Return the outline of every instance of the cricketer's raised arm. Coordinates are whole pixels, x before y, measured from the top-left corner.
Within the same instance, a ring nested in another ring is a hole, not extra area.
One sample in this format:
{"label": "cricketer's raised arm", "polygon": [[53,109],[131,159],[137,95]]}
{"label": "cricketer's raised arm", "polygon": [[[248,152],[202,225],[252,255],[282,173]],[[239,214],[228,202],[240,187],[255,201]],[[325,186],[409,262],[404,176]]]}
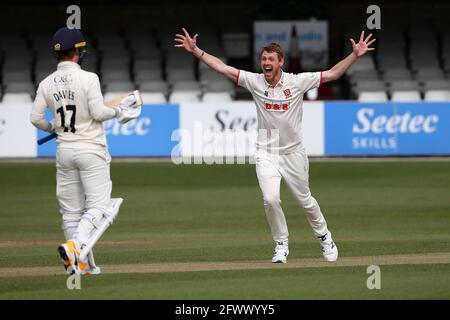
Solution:
{"label": "cricketer's raised arm", "polygon": [[209,67],[215,71],[225,76],[232,81],[236,83],[238,79],[238,69],[227,65],[222,61],[218,58],[212,55],[207,53],[201,49],[196,45],[198,34],[195,34],[192,38],[189,34],[185,28],[182,28],[184,35],[180,34],[176,34],[174,40],[176,44],[173,46],[183,48],[188,52],[192,54],[201,61],[205,63]]}
{"label": "cricketer's raised arm", "polygon": [[335,80],[339,79],[357,60],[360,57],[369,51],[373,51],[375,49],[368,47],[376,40],[375,38],[370,41],[372,34],[369,34],[364,40],[364,31],[362,31],[360,37],[358,44],[351,38],[350,40],[352,44],[353,50],[347,57],[342,60],[329,70],[322,72],[322,83],[324,83]]}

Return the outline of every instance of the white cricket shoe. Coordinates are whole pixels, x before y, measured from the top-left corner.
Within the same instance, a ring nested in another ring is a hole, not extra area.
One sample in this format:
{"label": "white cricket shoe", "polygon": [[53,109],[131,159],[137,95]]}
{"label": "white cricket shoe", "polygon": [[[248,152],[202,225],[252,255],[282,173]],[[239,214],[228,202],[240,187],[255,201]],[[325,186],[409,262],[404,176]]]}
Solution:
{"label": "white cricket shoe", "polygon": [[79,267],[79,257],[80,251],[77,244],[74,240],[68,240],[63,244],[58,247],[58,252],[60,256],[64,263],[65,268],[67,273],[71,274],[75,273],[77,274],[81,274]]}
{"label": "white cricket shoe", "polygon": [[[94,261],[93,265],[89,259],[88,262],[84,263],[79,260],[78,261],[78,270],[80,275],[96,275],[101,274],[101,268],[95,265]],[[74,268],[70,265],[65,265],[66,271],[69,274],[73,274],[75,273]]]}
{"label": "white cricket shoe", "polygon": [[80,261],[79,264],[80,271],[81,275],[97,275],[101,273],[101,268],[96,265],[92,249],[87,257],[87,261],[84,263]]}
{"label": "white cricket shoe", "polygon": [[288,241],[286,240],[284,241],[282,241],[276,242],[275,251],[272,259],[272,263],[287,263],[287,257],[289,253],[288,245]]}
{"label": "white cricket shoe", "polygon": [[317,238],[319,238],[320,246],[321,244],[324,259],[329,262],[334,262],[337,260],[338,256],[338,249],[331,236],[331,233],[328,233],[323,236]]}
{"label": "white cricket shoe", "polygon": [[101,273],[101,268],[97,266],[91,267],[93,266],[88,265],[87,267],[81,270],[80,271],[81,275],[97,275]]}

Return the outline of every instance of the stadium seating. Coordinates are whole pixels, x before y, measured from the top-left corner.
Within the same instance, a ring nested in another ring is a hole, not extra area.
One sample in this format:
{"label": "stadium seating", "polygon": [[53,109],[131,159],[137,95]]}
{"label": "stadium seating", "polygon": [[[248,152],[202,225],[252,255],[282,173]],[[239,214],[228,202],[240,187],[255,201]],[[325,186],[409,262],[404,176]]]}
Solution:
{"label": "stadium seating", "polygon": [[178,82],[195,81],[195,77],[192,66],[188,68],[172,69],[167,69],[167,81],[172,84]]}
{"label": "stadium seating", "polygon": [[235,85],[230,81],[229,80],[222,77],[222,78],[212,80],[204,84],[204,89],[206,93],[225,93],[229,95],[234,99],[236,93],[235,90]]}
{"label": "stadium seating", "polygon": [[4,83],[19,82],[30,82],[31,80],[31,74],[28,72],[19,71],[11,70],[5,70],[2,75],[2,79]]}
{"label": "stadium seating", "polygon": [[359,59],[347,70],[347,75],[351,75],[356,72],[361,71],[375,71],[375,64],[373,58],[369,55],[365,55],[367,56],[363,56]]}
{"label": "stadium seating", "polygon": [[172,88],[173,91],[190,91],[197,92],[199,95],[201,92],[201,86],[199,82],[193,81],[181,81],[173,83]]}
{"label": "stadium seating", "polygon": [[28,82],[11,82],[6,84],[5,87],[5,93],[24,93],[34,97],[35,94],[35,88],[34,84],[30,81]]}
{"label": "stadium seating", "polygon": [[6,93],[3,95],[2,102],[3,103],[17,104],[26,103],[30,103],[33,101],[30,95],[26,93]]}
{"label": "stadium seating", "polygon": [[406,69],[407,67],[407,62],[405,58],[403,57],[396,56],[392,55],[393,56],[387,56],[382,58],[380,57],[378,61],[378,65],[380,73],[381,72],[383,72],[392,68],[401,68]]}
{"label": "stadium seating", "polygon": [[380,78],[378,73],[373,71],[374,70],[360,70],[362,71],[357,71],[353,72],[350,76],[350,81],[352,85],[353,85],[361,81],[365,81],[369,80],[371,81],[375,80],[379,80]]}
{"label": "stadium seating", "polygon": [[247,31],[235,26],[231,26],[226,28],[223,30],[222,39],[225,52],[228,58],[236,58],[249,57],[250,53],[251,42],[250,35]]}
{"label": "stadium seating", "polygon": [[362,81],[355,83],[354,87],[352,88],[353,92],[357,95],[363,91],[367,92],[380,91],[386,91],[386,86],[384,82],[379,80],[365,80],[367,81]]}
{"label": "stadium seating", "polygon": [[137,83],[140,83],[144,81],[161,80],[163,79],[163,75],[162,64],[160,59],[151,59],[147,58],[145,59],[135,59],[133,63],[133,72],[134,78]]}
{"label": "stadium seating", "polygon": [[102,66],[101,70],[101,78],[104,83],[107,84],[110,82],[125,81],[131,81],[130,73],[129,72],[128,68],[125,67],[127,66],[123,66],[123,68],[112,69],[108,69],[107,67]]}
{"label": "stadium seating", "polygon": [[[381,101],[389,97],[394,101],[420,101],[423,95],[426,101],[436,99],[441,101],[447,97],[445,91],[450,90],[450,84],[447,79],[450,72],[450,36],[446,35],[442,36],[442,44],[440,49],[439,38],[437,32],[430,24],[415,24],[408,26],[393,25],[385,24],[382,29],[377,31],[376,36],[378,40],[374,54],[369,56],[362,62],[358,61],[347,73],[347,77],[353,96],[359,100],[377,98],[377,94],[372,92],[384,91],[386,96],[379,94]],[[347,43],[347,32],[344,47],[347,53],[352,47]],[[370,61],[372,56],[375,60],[375,68]]]}
{"label": "stadium seating", "polygon": [[433,102],[450,102],[450,90],[429,90],[425,92],[424,101]]}
{"label": "stadium seating", "polygon": [[437,67],[425,67],[417,70],[415,74],[415,78],[420,82],[424,82],[428,80],[445,80],[445,74],[442,69],[441,69]]}
{"label": "stadium seating", "polygon": [[200,102],[200,94],[194,91],[173,91],[171,95],[170,94],[169,102],[172,103],[185,103],[196,102]]}
{"label": "stadium seating", "polygon": [[220,103],[233,101],[232,100],[232,96],[227,92],[207,92],[203,95],[202,100],[203,102],[216,103],[220,102]]}
{"label": "stadium seating", "polygon": [[136,87],[131,81],[118,81],[116,82],[110,82],[106,85],[105,86],[105,91],[108,92],[128,92],[133,91],[137,88]]}
{"label": "stadium seating", "polygon": [[104,101],[109,101],[114,99],[118,97],[126,95],[131,90],[124,90],[122,91],[110,91],[105,93],[103,97],[104,99]]}
{"label": "stadium seating", "polygon": [[[88,52],[82,63],[82,68],[99,75],[105,93],[130,91],[137,87],[148,96],[149,101],[174,101],[184,97],[190,100],[210,101],[221,97],[226,101],[243,95],[236,95],[236,86],[227,79],[182,50],[173,47],[174,33],[182,33],[178,28],[158,26],[154,30],[130,26],[122,30],[107,28],[100,28],[85,31],[88,44]],[[392,25],[386,23],[375,35],[377,39],[374,52],[361,58],[348,70],[346,74],[352,98],[382,100],[393,96],[394,92],[415,91],[414,95],[405,95],[409,99],[417,99],[417,93],[427,101],[447,101],[447,92],[450,88],[449,76],[450,72],[450,36],[426,24]],[[49,45],[53,30],[36,29],[32,31],[0,32],[0,70],[1,88],[4,94],[25,93],[33,97],[35,93],[35,88],[41,80],[56,69],[56,62]],[[192,34],[199,33],[198,43],[201,48],[226,62],[230,59],[239,59],[243,57],[250,57],[250,34],[249,30],[234,26],[212,27],[199,27],[193,26],[190,30]],[[345,53],[351,52],[351,45],[347,38],[358,39],[360,26],[347,28],[343,33],[344,49]],[[404,99],[405,93],[397,93],[394,99]]]}
{"label": "stadium seating", "polygon": [[425,91],[432,90],[450,90],[450,80],[435,80],[431,79],[433,80],[427,80],[423,82],[423,87]]}
{"label": "stadium seating", "polygon": [[386,92],[384,91],[373,91],[369,92],[365,91],[363,91],[359,93],[358,97],[358,101],[361,102],[386,102],[388,101],[388,97]]}
{"label": "stadium seating", "polygon": [[95,73],[98,73],[98,63],[97,58],[93,57],[88,55],[83,61],[81,65],[84,70]]}
{"label": "stadium seating", "polygon": [[414,80],[407,80],[395,79],[397,80],[392,80],[390,83],[389,90],[392,94],[393,91],[419,91],[420,89],[419,90],[420,87],[418,82]]}
{"label": "stadium seating", "polygon": [[141,95],[142,99],[145,104],[154,104],[167,103],[167,100],[165,95],[161,92],[147,92],[141,91]]}
{"label": "stadium seating", "polygon": [[134,75],[134,79],[137,84],[144,83],[142,82],[157,81],[163,81],[162,70],[160,69],[161,70],[154,69],[156,70],[148,71],[140,71],[135,73]]}
{"label": "stadium seating", "polygon": [[185,82],[177,82],[172,85],[172,92],[169,98],[169,102],[173,103],[190,102],[200,102],[200,98],[202,94],[201,86],[198,82],[192,81]]}
{"label": "stadium seating", "polygon": [[396,102],[420,102],[421,100],[420,92],[419,91],[411,90],[406,90],[402,91],[393,91],[392,94],[391,101]]}
{"label": "stadium seating", "polygon": [[392,68],[385,70],[381,77],[386,81],[391,82],[389,81],[402,80],[408,80],[412,79],[412,75],[410,71],[408,69],[404,68]]}
{"label": "stadium seating", "polygon": [[166,96],[169,92],[169,88],[167,83],[161,80],[156,80],[158,81],[151,81],[141,82],[139,86],[140,91],[145,92],[159,92],[164,94]]}

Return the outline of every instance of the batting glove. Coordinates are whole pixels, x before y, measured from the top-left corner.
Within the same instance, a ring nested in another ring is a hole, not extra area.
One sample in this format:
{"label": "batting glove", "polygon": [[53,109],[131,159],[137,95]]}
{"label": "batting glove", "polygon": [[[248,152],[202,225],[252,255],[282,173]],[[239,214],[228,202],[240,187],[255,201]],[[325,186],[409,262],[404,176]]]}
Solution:
{"label": "batting glove", "polygon": [[53,119],[49,121],[49,125],[46,131],[50,133],[54,133],[55,131],[55,119]]}
{"label": "batting glove", "polygon": [[125,98],[124,98],[120,104],[117,108],[117,113],[116,117],[119,123],[123,124],[126,123],[131,120],[136,118],[140,115],[141,111],[141,105],[137,104],[136,98],[134,95],[130,95]]}

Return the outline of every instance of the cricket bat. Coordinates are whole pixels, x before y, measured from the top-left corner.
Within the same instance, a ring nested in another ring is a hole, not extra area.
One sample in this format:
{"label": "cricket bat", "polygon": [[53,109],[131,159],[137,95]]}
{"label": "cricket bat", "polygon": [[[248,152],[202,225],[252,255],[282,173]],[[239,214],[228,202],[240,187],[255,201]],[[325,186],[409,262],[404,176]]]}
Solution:
{"label": "cricket bat", "polygon": [[[105,105],[112,108],[117,107],[123,99],[130,95],[134,95],[136,100],[136,104],[138,105],[142,105],[143,103],[139,90],[135,90],[135,91],[129,93],[115,98],[109,101],[105,102]],[[41,145],[57,137],[57,133],[52,133],[42,138],[37,141],[38,145]]]}

